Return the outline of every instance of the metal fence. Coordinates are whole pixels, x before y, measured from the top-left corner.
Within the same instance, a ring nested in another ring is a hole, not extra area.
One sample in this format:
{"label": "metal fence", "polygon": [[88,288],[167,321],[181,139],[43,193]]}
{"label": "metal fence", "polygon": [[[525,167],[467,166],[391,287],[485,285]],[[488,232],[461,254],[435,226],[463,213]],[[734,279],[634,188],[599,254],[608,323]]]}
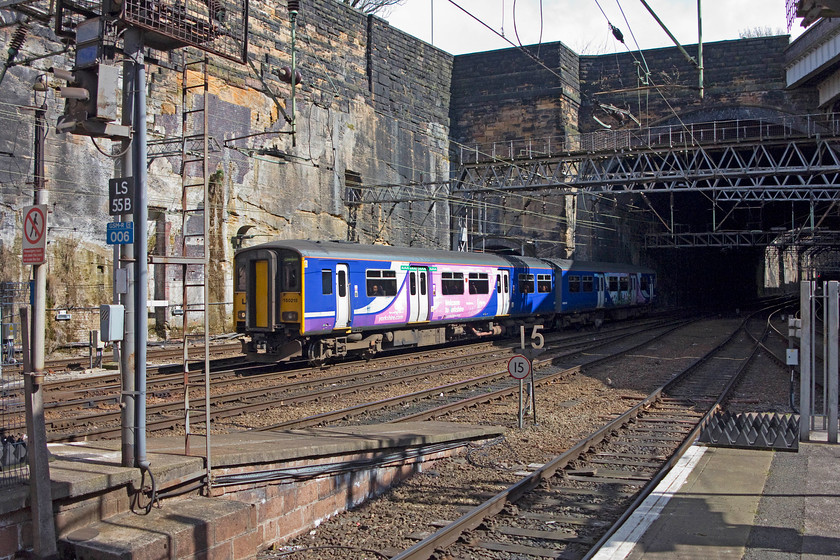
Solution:
{"label": "metal fence", "polygon": [[21,306],[29,304],[29,283],[4,282],[0,284],[0,332],[2,332],[2,348],[0,348],[0,488],[27,482],[29,477],[27,458],[25,412],[23,380],[21,365],[21,348],[22,342],[19,313]]}

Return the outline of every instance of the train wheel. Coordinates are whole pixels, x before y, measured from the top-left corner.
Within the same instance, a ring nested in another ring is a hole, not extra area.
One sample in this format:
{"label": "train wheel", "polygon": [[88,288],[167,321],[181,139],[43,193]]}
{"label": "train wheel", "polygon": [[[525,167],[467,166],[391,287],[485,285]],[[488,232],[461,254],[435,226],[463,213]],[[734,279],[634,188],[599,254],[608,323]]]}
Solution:
{"label": "train wheel", "polygon": [[315,366],[319,366],[323,364],[325,360],[323,355],[320,350],[321,343],[317,341],[313,341],[308,344],[307,351],[307,356],[309,364]]}

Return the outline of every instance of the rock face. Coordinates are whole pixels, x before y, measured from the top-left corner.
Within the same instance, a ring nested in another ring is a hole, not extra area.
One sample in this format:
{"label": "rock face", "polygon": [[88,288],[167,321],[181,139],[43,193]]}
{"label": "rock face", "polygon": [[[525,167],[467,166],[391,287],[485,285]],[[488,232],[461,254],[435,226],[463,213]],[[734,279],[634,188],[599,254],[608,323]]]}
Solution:
{"label": "rock face", "polygon": [[[210,57],[207,81],[209,228],[206,241],[212,256],[208,272],[213,332],[231,331],[232,265],[235,248],[278,238],[336,239],[445,249],[457,243],[460,215],[450,208],[448,180],[460,161],[460,152],[476,145],[537,138],[574,144],[579,133],[596,130],[595,117],[615,128],[634,124],[619,121],[639,108],[638,72],[629,54],[580,57],[560,42],[531,49],[544,66],[518,48],[454,57],[393,28],[384,21],[331,0],[303,0],[297,20],[297,64],[304,81],[297,86],[293,114],[290,85],[279,78],[290,61],[290,24],[285,2],[251,2],[248,66]],[[51,324],[57,341],[86,339],[85,330],[98,328],[97,305],[111,299],[114,253],[105,243],[109,178],[121,176],[118,143],[56,132],[55,124],[65,105],[53,89],[33,96],[32,83],[50,67],[71,68],[73,54],[54,54],[26,66],[11,66],[0,86],[0,281],[23,282],[30,272],[20,264],[22,207],[32,203],[34,105],[46,107],[45,165],[50,208],[48,308],[73,308],[73,324]],[[639,251],[632,241],[649,225],[609,198],[542,192],[485,198],[483,206],[467,209],[470,216],[481,219],[495,245],[520,247],[523,239],[536,242],[535,255],[629,261]],[[702,104],[686,86],[696,84],[696,76],[675,48],[645,52],[657,84],[669,85],[673,104],[681,114],[721,118],[763,109],[805,112],[815,99],[814,91],[784,92],[784,38],[764,38],[707,45],[707,98]],[[196,59],[201,54],[183,49],[167,53],[155,52],[147,68],[148,129],[149,254],[181,255],[184,235],[200,230],[204,216],[181,213],[183,180],[204,179],[191,167],[182,168],[181,143],[184,110],[204,107],[204,88],[196,88],[183,95],[184,75],[178,68],[181,58]],[[182,323],[170,310],[182,304],[182,268],[154,264],[149,275],[149,298],[168,301],[171,307],[155,309],[150,327],[161,338]],[[47,28],[31,28],[22,48],[30,58],[62,51],[63,46]],[[646,123],[669,120],[669,108],[653,93],[645,93]],[[185,75],[188,85],[203,84],[204,76],[196,68]],[[15,25],[0,28],[0,43],[7,45]],[[50,75],[50,86],[63,85]]]}
{"label": "rock face", "polygon": [[[212,257],[207,276],[213,302],[232,302],[232,263],[235,247],[279,238],[335,239],[447,248],[449,217],[445,191],[435,200],[421,196],[423,187],[447,182],[449,174],[449,89],[453,57],[390,27],[387,23],[330,0],[303,1],[297,21],[297,64],[304,81],[297,86],[295,113],[291,113],[290,85],[280,80],[281,68],[290,64],[290,27],[285,2],[251,4],[249,51],[253,67],[212,57],[208,67],[207,114],[210,225],[207,241]],[[51,91],[37,95],[36,104],[46,103],[49,130],[45,140],[47,184],[51,208],[49,237],[50,307],[73,307],[84,329],[95,328],[97,299],[110,299],[113,252],[105,243],[108,179],[120,175],[118,159],[104,155],[119,151],[118,144],[55,132],[54,125],[63,108],[63,101]],[[200,231],[203,215],[181,216],[183,73],[174,69],[183,52],[158,54],[158,64],[147,64],[147,123],[150,156],[148,170],[150,254],[180,254],[184,232]],[[21,209],[32,202],[33,110],[32,83],[43,70],[14,66],[3,81],[0,182],[4,209],[0,232],[4,281],[23,281],[28,273],[19,263]],[[157,265],[150,267],[149,296],[181,305],[181,267]],[[382,191],[375,186],[414,185],[417,201],[389,207],[373,204]],[[72,287],[57,280],[68,274],[59,240],[74,244],[73,266],[88,269]],[[39,37],[30,32],[24,47],[29,52],[61,51],[61,44],[44,29]],[[229,304],[213,307],[213,331],[232,329]],[[163,308],[155,312],[155,330],[164,337],[172,317]],[[186,96],[187,109],[203,108],[203,88],[194,88]],[[72,67],[72,58],[59,55],[48,58],[39,68]],[[188,84],[202,83],[204,75],[196,67],[186,75]],[[7,43],[14,26],[0,30],[0,42]],[[195,167],[186,169],[187,180],[201,178]],[[50,77],[50,85],[63,85]]]}

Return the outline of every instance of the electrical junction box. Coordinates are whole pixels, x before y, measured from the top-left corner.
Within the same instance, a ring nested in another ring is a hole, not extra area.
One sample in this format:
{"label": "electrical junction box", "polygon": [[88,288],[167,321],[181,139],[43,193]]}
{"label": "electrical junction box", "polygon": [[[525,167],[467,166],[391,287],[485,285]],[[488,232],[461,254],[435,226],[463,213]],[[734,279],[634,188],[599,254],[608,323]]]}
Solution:
{"label": "electrical junction box", "polygon": [[786,365],[793,366],[799,365],[799,350],[795,348],[791,349],[786,349]]}
{"label": "electrical junction box", "polygon": [[124,337],[124,321],[125,315],[124,306],[120,305],[100,305],[100,337],[102,341],[121,341]]}

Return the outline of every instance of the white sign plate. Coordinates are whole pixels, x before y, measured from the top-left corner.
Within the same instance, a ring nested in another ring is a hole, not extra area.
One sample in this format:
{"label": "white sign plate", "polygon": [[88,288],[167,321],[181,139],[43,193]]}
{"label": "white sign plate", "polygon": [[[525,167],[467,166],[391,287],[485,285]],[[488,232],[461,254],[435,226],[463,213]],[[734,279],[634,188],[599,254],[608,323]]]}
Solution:
{"label": "white sign plate", "polygon": [[44,264],[46,260],[47,214],[47,205],[36,205],[24,207],[23,234],[22,255],[23,265],[37,265]]}

